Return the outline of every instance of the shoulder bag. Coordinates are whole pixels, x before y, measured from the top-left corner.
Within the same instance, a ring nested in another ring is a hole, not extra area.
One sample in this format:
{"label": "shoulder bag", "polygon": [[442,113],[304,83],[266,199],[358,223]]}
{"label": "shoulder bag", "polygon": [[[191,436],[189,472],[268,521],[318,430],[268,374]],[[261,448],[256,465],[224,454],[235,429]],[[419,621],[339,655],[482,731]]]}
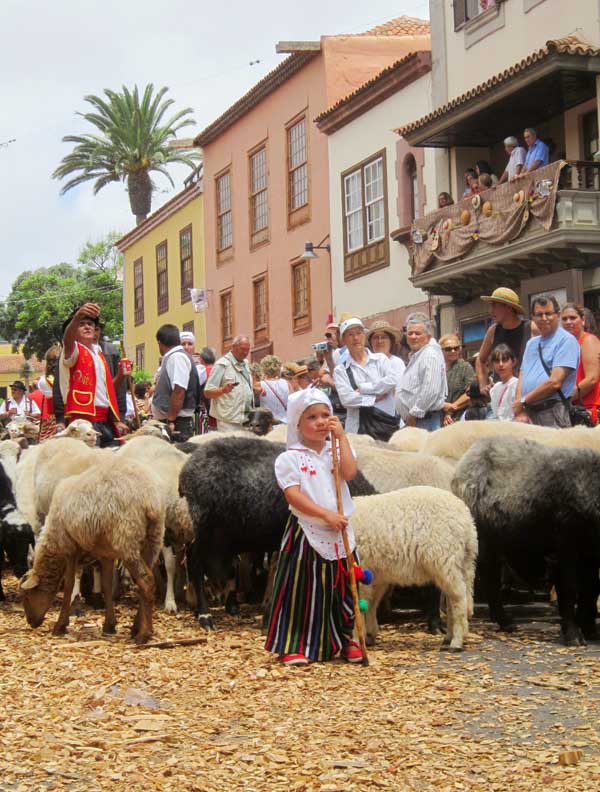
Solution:
{"label": "shoulder bag", "polygon": [[[581,425],[591,427],[595,425],[589,412],[585,407],[578,405],[573,405],[571,401],[563,394],[560,388],[558,393],[562,402],[567,409],[572,426]],[[544,360],[542,355],[541,342],[538,346],[538,353],[543,367],[548,376],[551,376],[551,371]]]}
{"label": "shoulder bag", "polygon": [[[370,436],[377,440],[388,442],[390,438],[399,428],[399,419],[373,406],[359,406],[359,423],[358,434],[365,434]],[[357,390],[357,385],[350,364],[346,368],[347,375],[351,386],[354,390]]]}

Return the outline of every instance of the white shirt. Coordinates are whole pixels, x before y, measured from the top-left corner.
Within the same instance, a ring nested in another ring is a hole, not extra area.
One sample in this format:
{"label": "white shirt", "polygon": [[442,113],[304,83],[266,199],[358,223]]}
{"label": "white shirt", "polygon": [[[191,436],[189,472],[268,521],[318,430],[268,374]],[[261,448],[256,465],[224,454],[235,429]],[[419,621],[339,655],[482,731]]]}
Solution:
{"label": "white shirt", "polygon": [[441,410],[446,400],[448,391],[445,365],[442,352],[436,340],[431,340],[420,349],[411,355],[405,370],[400,387],[397,392],[396,405],[398,411],[404,420],[410,415],[422,419],[427,413]]}
{"label": "white shirt", "polygon": [[126,417],[132,417],[135,415],[135,411],[133,401],[131,395],[128,391],[126,394]]}
{"label": "white shirt", "polygon": [[45,376],[40,376],[38,383],[38,387],[46,399],[53,397],[53,392],[52,387],[48,381]]}
{"label": "white shirt", "polygon": [[[172,389],[177,385],[187,391],[189,381],[192,363],[190,358],[187,354],[171,354],[176,351],[184,351],[182,345],[178,345],[171,349],[164,355],[162,363],[157,372],[157,379],[162,371],[162,367],[166,365],[166,372]],[[168,416],[152,404],[152,412],[154,417],[158,419],[165,420]],[[194,409],[183,409],[178,412],[178,417],[191,417],[194,413]]]}
{"label": "white shirt", "polygon": [[[368,357],[364,365],[359,365],[349,353],[344,361],[336,366],[334,372],[334,381],[341,403],[347,410],[347,414],[345,428],[347,432],[358,433],[360,415],[359,408],[363,406],[374,406],[392,416],[395,415],[394,395],[396,387],[396,377],[388,358],[380,353],[374,353],[366,349]],[[358,389],[358,393],[353,389],[348,378],[346,366],[350,366]],[[376,401],[377,395],[385,395],[383,399]]]}
{"label": "white shirt", "polygon": [[399,357],[395,355],[391,355],[388,359],[392,370],[396,385],[395,393],[397,394],[402,382],[403,377],[406,367],[404,361]]}
{"label": "white shirt", "polygon": [[[300,491],[321,507],[337,512],[337,503],[330,444],[328,442],[320,454],[301,445],[293,447],[279,455],[275,462],[275,473],[278,484],[283,491],[292,486],[300,486]],[[310,545],[324,559],[330,561],[346,557],[341,534],[327,527],[323,521],[315,517],[310,517],[295,510],[290,505],[290,510],[296,515]],[[346,482],[342,480],[341,485],[343,512],[349,518],[355,508]],[[346,529],[348,541],[351,551],[355,549],[355,538],[350,522]]]}
{"label": "white shirt", "polygon": [[[94,400],[94,405],[103,408],[107,408],[110,406],[108,397],[106,381],[106,371],[103,363],[98,353],[102,348],[98,345],[94,344],[88,350],[92,355],[94,363],[96,378],[96,386]],[[68,360],[61,356],[60,361],[60,365],[68,369],[72,368],[78,359],[79,349],[78,343],[75,343],[75,347],[73,355]],[[67,399],[64,393],[63,398]]]}
{"label": "white shirt", "polygon": [[23,395],[23,397],[19,403],[14,399],[12,397],[7,399],[6,406],[6,410],[7,412],[13,409],[17,410],[16,416],[24,416],[26,410],[33,415],[40,415],[40,410],[36,403],[26,395]]}
{"label": "white shirt", "polygon": [[261,381],[262,392],[260,396],[260,406],[268,408],[276,419],[283,423],[287,423],[287,405],[289,393],[289,388],[286,380],[280,378],[278,379]]}
{"label": "white shirt", "polygon": [[494,418],[498,420],[507,421],[511,421],[514,419],[513,406],[516,396],[516,390],[518,382],[518,377],[513,377],[506,383],[498,382],[491,388],[490,393],[491,407]]}
{"label": "white shirt", "polygon": [[523,147],[518,146],[512,149],[506,168],[509,180],[518,175],[516,169],[518,165],[525,165],[526,152]]}

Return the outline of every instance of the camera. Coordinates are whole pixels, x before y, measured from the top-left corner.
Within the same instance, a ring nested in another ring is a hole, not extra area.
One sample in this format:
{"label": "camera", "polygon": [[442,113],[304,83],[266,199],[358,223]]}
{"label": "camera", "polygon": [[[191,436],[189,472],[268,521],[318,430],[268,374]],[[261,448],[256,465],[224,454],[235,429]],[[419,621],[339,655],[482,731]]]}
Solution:
{"label": "camera", "polygon": [[315,352],[326,352],[328,349],[328,342],[326,341],[322,341],[324,342],[319,342],[312,344],[312,347]]}

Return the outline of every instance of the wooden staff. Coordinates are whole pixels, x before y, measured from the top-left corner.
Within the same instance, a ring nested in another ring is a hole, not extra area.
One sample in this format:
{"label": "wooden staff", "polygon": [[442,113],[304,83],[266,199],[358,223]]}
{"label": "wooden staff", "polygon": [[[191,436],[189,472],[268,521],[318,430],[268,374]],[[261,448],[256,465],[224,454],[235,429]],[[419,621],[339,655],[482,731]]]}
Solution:
{"label": "wooden staff", "polygon": [[[367,653],[363,622],[359,604],[358,586],[354,572],[355,563],[354,558],[351,552],[346,529],[344,526],[341,532],[346,558],[354,609],[355,621],[360,647],[362,654],[362,666],[368,666],[369,662]],[[337,506],[339,515],[344,515],[342,500],[340,472],[339,470],[338,449],[339,447],[337,438],[331,432],[331,445],[333,464],[333,469],[336,492]]]}
{"label": "wooden staff", "polygon": [[[132,399],[134,410],[136,424],[138,429],[141,428],[141,420],[137,403],[135,395],[134,385],[133,380],[131,374],[127,374],[127,379],[129,391]],[[127,358],[125,349],[122,339],[120,343],[122,357]]]}

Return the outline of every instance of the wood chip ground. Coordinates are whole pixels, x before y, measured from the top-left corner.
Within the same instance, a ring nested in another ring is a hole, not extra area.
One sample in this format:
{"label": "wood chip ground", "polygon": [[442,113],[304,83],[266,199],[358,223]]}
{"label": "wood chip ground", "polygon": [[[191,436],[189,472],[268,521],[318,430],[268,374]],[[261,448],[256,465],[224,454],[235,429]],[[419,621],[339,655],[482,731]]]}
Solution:
{"label": "wood chip ground", "polygon": [[[338,662],[288,670],[263,651],[257,610],[244,607],[240,618],[230,618],[217,611],[219,629],[203,644],[137,651],[127,636],[133,613],[130,604],[120,605],[118,635],[105,639],[100,632],[102,614],[88,609],[72,622],[67,638],[53,638],[49,633],[57,612],[53,607],[43,627],[34,631],[26,625],[13,578],[7,578],[8,601],[0,605],[0,792],[44,792],[48,790],[134,792],[352,792],[362,790],[397,790],[401,792],[538,792],[594,792],[600,789],[600,645],[568,650],[557,643],[556,627],[529,623],[507,638],[480,617],[474,620],[466,651],[458,656],[439,651],[441,638],[428,635],[417,621],[384,626],[367,669]],[[190,611],[171,617],[159,611],[155,621],[156,641],[198,637],[199,630]],[[558,757],[564,751],[582,751],[578,764],[561,766]]]}

